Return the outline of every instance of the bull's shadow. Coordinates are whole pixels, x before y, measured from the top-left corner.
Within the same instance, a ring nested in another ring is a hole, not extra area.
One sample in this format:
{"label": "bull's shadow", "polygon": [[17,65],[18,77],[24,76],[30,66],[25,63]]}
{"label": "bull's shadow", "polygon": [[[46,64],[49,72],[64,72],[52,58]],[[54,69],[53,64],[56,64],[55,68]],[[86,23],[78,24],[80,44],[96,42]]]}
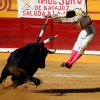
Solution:
{"label": "bull's shadow", "polygon": [[53,94],[51,93],[58,95],[59,96],[60,94],[60,96],[65,94],[68,93],[87,93],[100,92],[100,88],[99,87],[97,88],[87,88],[73,89],[52,89],[38,90],[33,92],[40,93]]}

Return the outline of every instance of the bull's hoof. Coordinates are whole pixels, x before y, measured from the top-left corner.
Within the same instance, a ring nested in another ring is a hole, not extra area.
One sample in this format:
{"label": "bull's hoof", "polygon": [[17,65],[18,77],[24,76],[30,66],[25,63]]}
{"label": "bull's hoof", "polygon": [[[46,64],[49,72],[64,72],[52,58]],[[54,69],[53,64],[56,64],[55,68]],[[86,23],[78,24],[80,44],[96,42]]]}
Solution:
{"label": "bull's hoof", "polygon": [[41,82],[42,81],[38,80],[36,81],[35,82],[36,87],[37,86],[41,84]]}
{"label": "bull's hoof", "polygon": [[33,81],[36,86],[40,85],[41,81],[41,80],[37,78],[33,78],[33,76],[30,81],[31,81],[32,83]]}

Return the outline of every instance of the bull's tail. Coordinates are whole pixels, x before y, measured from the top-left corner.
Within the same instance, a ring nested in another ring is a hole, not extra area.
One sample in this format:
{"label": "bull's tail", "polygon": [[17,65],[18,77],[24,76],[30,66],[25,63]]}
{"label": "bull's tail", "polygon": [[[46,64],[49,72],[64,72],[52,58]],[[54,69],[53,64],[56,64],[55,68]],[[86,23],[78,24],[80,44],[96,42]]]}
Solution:
{"label": "bull's tail", "polygon": [[0,84],[8,77],[4,74],[1,74],[0,80]]}
{"label": "bull's tail", "polygon": [[[5,79],[6,81],[7,75],[8,77],[8,72],[7,67],[6,69],[5,67],[2,71],[0,79],[0,85]],[[6,67],[8,65],[4,66]]]}
{"label": "bull's tail", "polygon": [[2,71],[0,79],[0,84],[7,78],[8,74],[7,75],[8,71],[6,67],[8,66],[6,65]]}

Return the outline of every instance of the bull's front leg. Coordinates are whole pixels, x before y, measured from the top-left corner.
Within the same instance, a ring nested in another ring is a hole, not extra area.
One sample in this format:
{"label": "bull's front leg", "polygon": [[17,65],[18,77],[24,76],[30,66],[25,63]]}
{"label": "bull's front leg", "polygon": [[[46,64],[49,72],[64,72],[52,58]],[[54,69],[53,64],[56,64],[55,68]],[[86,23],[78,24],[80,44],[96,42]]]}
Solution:
{"label": "bull's front leg", "polygon": [[27,71],[24,71],[24,70],[20,68],[20,70],[19,68],[20,72],[24,74],[25,76],[26,74],[26,79],[24,80],[29,80],[34,83],[35,83],[36,86],[40,85],[41,82],[40,79],[30,76],[25,72]]}
{"label": "bull's front leg", "polygon": [[36,86],[40,85],[41,81],[40,79],[33,77],[32,76],[29,80],[34,83],[35,83]]}

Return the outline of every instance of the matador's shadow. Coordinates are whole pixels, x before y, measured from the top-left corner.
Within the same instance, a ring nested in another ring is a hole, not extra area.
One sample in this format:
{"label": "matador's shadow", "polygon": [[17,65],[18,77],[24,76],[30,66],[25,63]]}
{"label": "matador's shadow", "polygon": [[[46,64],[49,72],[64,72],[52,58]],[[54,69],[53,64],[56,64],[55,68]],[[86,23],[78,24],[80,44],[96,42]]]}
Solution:
{"label": "matador's shadow", "polygon": [[38,93],[43,93],[50,94],[54,93],[59,96],[59,95],[63,95],[67,93],[87,93],[100,92],[100,88],[81,88],[79,89],[52,89],[38,90],[33,92]]}

